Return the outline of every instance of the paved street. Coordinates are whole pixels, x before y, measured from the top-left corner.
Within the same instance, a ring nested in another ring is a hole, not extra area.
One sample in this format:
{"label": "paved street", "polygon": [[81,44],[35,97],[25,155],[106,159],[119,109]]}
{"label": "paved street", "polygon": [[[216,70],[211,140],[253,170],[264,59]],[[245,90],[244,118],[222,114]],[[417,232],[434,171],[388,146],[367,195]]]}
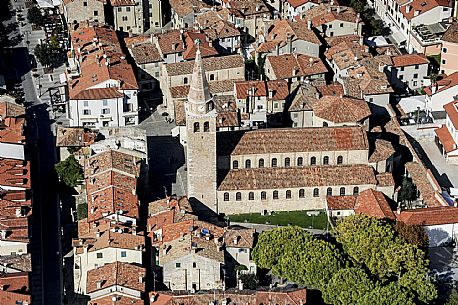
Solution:
{"label": "paved street", "polygon": [[[27,111],[29,117],[28,132],[29,155],[31,162],[31,171],[33,212],[30,249],[32,256],[32,272],[31,279],[33,304],[61,305],[61,275],[60,226],[59,222],[60,216],[59,202],[56,190],[57,179],[53,168],[55,161],[55,148],[53,133],[53,123],[50,119],[46,104],[41,103],[47,100],[45,95],[41,100],[37,91],[37,83],[41,85],[42,93],[55,83],[48,77],[34,80],[28,55],[44,36],[44,31],[32,31],[31,26],[25,21],[23,27],[19,26],[14,36],[18,33],[23,34],[23,40],[19,45],[6,51],[4,61],[7,66],[4,73],[7,80],[20,80],[24,89],[25,101],[31,104]],[[23,9],[21,13],[26,18],[25,0],[12,1],[13,9],[19,8]],[[43,68],[38,64],[37,74],[43,75]],[[63,71],[63,67],[55,70],[53,75],[57,75]],[[15,22],[16,16],[12,16]]]}
{"label": "paved street", "polygon": [[185,152],[178,138],[171,137],[171,129],[175,127],[175,123],[167,123],[157,110],[152,115],[141,123],[138,127],[146,130],[148,141],[148,148],[150,160],[150,183],[152,190],[153,199],[157,197],[163,198],[165,194],[164,186],[168,195],[173,194],[179,196],[186,195],[186,189]]}

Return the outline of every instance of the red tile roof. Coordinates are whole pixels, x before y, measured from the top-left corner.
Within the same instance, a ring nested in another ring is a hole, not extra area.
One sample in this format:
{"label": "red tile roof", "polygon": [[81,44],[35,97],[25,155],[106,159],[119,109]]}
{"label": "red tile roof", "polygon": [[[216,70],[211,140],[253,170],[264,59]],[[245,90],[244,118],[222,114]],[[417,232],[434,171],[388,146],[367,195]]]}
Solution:
{"label": "red tile roof", "polygon": [[334,96],[328,95],[316,100],[312,101],[312,108],[315,116],[335,123],[347,123],[360,122],[369,117],[371,113],[367,102],[363,100],[346,97]]}
{"label": "red tile roof", "polygon": [[446,111],[448,117],[452,123],[456,130],[457,128],[458,130],[458,100],[456,100],[446,104],[443,106],[445,111]]}
{"label": "red tile roof", "polygon": [[444,41],[454,43],[458,43],[458,23],[454,22],[453,22],[447,30],[442,37],[442,41]]}
{"label": "red tile roof", "polygon": [[318,28],[327,23],[337,20],[355,23],[355,24],[359,22],[358,16],[356,12],[353,8],[344,6],[331,6],[328,4],[321,4],[310,9],[306,11],[299,17],[306,21],[307,20],[311,20],[313,26]]}
{"label": "red tile roof", "polygon": [[454,140],[448,129],[445,124],[441,127],[434,130],[446,153],[449,153],[458,149],[457,143]]}
{"label": "red tile roof", "polygon": [[298,54],[287,54],[275,56],[267,56],[267,60],[271,66],[276,79],[284,79],[296,77],[306,76],[310,76],[314,75],[327,73],[328,71],[321,59],[309,56],[302,54]]}
{"label": "red tile roof", "polygon": [[318,166],[306,167],[276,168],[256,168],[248,169],[230,170],[218,187],[218,191],[249,190],[262,190],[291,188],[310,187],[333,186],[356,185],[371,185],[375,186],[377,184],[374,171],[372,167],[363,165],[348,165],[346,166]]}
{"label": "red tile roof", "polygon": [[[289,94],[289,90],[287,81],[283,80],[263,81],[239,81],[235,83],[236,99],[246,99],[248,95],[248,90],[251,90],[250,93],[251,96],[262,97],[266,97],[272,100],[285,100]],[[272,98],[269,97],[269,93],[270,89],[272,92]]]}
{"label": "red tile roof", "polygon": [[[410,20],[414,18],[414,17],[418,17],[422,14],[436,7],[441,6],[450,7],[449,3],[447,1],[437,0],[416,0],[412,1],[407,4],[400,7],[400,11],[404,16],[407,20]],[[407,12],[407,11],[409,7],[409,12]]]}
{"label": "red tile roof", "polygon": [[9,305],[28,304],[32,304],[31,301],[31,296],[29,295],[20,293],[5,291],[0,290],[0,304],[5,305]]}
{"label": "red tile roof", "polygon": [[24,128],[25,124],[25,118],[21,117],[2,117],[0,114],[0,142],[7,143],[16,143],[25,144],[25,137],[23,133]]}
{"label": "red tile roof", "polygon": [[391,58],[395,67],[399,67],[416,65],[429,64],[429,61],[424,54],[405,54],[403,55],[394,56]]}
{"label": "red tile roof", "polygon": [[133,90],[138,89],[136,78],[131,66],[126,60],[115,32],[113,28],[106,26],[89,26],[84,28],[79,28],[71,33],[72,46],[75,57],[80,63],[80,70],[81,72],[79,77],[70,81],[68,87],[71,100],[82,91],[109,80],[114,80],[118,81],[118,89]]}
{"label": "red tile roof", "polygon": [[188,60],[196,58],[196,54],[198,47],[195,42],[198,40],[200,41],[199,49],[202,57],[209,57],[218,55],[217,51],[212,44],[208,42],[205,34],[198,31],[188,31],[184,33],[186,49],[183,53],[183,59]]}
{"label": "red tile roof", "polygon": [[433,94],[433,87],[435,87],[434,90],[435,88],[434,94],[448,89],[458,85],[458,72],[455,72],[440,80],[428,87],[424,88],[425,92],[428,96],[432,96]]}
{"label": "red tile roof", "polygon": [[387,200],[383,193],[372,189],[368,189],[360,193],[357,198],[354,209],[356,214],[362,214],[378,218],[386,218],[394,220],[395,217]]}
{"label": "red tile roof", "polygon": [[26,161],[12,159],[0,158],[0,186],[18,187],[20,188],[29,189],[31,185],[30,182],[30,162]]}
{"label": "red tile roof", "polygon": [[105,296],[89,301],[88,305],[113,305],[113,301],[112,298],[115,297],[116,299],[116,305],[144,305],[145,301],[141,299],[130,297],[126,295],[124,295],[114,294],[116,293]]}
{"label": "red tile roof", "polygon": [[73,95],[72,99],[79,100],[97,100],[104,99],[123,98],[124,94],[119,91],[115,88],[95,88],[93,89],[89,89],[83,90],[74,95]]}
{"label": "red tile roof", "polygon": [[242,155],[269,153],[321,151],[368,150],[368,144],[367,135],[363,128],[357,127],[339,127],[317,128],[309,127],[311,128],[292,128],[255,130],[244,133],[242,137],[230,155]]}
{"label": "red tile roof", "polygon": [[0,274],[0,286],[1,290],[7,291],[11,291],[23,293],[27,293],[29,290],[29,273],[27,272],[15,272],[17,273],[12,273]]}
{"label": "red tile roof", "polygon": [[0,115],[2,118],[11,117],[15,117],[24,116],[25,114],[25,109],[24,107],[19,105],[14,102],[9,100],[7,96],[0,96]]}
{"label": "red tile roof", "polygon": [[87,273],[87,287],[86,292],[91,293],[116,285],[142,292],[145,290],[145,276],[146,272],[144,268],[129,263],[119,262],[113,262],[115,263],[110,263],[96,269],[90,270]]}
{"label": "red tile roof", "polygon": [[458,223],[458,208],[454,207],[429,207],[431,208],[426,208],[411,210],[403,210],[400,214],[396,214],[397,220],[412,225],[419,225],[428,226],[448,224],[454,224]]}
{"label": "red tile roof", "polygon": [[356,202],[357,196],[326,196],[327,208],[329,210],[334,210],[332,211],[339,210],[353,210],[355,206]]}

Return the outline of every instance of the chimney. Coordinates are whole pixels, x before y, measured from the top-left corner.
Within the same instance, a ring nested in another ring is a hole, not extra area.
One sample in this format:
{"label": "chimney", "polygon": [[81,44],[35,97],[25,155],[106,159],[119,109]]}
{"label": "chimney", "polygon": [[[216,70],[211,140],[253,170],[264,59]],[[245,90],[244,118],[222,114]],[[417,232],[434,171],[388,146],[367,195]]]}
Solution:
{"label": "chimney", "polygon": [[320,98],[320,94],[321,93],[317,92],[315,94],[315,99],[319,100],[318,99]]}
{"label": "chimney", "polygon": [[5,239],[7,234],[7,231],[5,230],[1,230],[0,235],[1,235],[1,239]]}
{"label": "chimney", "polygon": [[273,98],[273,90],[272,89],[268,89],[268,98],[271,99]]}
{"label": "chimney", "polygon": [[406,8],[406,13],[410,13],[410,12],[412,8],[412,6],[411,5],[407,5]]}
{"label": "chimney", "polygon": [[362,36],[360,36],[359,42],[361,46],[364,46],[364,37]]}
{"label": "chimney", "polygon": [[275,47],[275,51],[277,56],[279,55],[279,47],[278,43]]}
{"label": "chimney", "polygon": [[144,278],[141,274],[139,277],[139,283],[143,283],[144,282]]}
{"label": "chimney", "polygon": [[379,63],[378,68],[379,68],[379,72],[384,72],[384,65],[381,63]]}
{"label": "chimney", "polygon": [[97,289],[101,289],[102,285],[102,280],[98,280],[96,283],[96,285]]}
{"label": "chimney", "polygon": [[341,10],[341,7],[339,6],[338,5],[336,10],[337,14],[340,14]]}
{"label": "chimney", "polygon": [[238,283],[238,288],[239,290],[243,290],[244,286],[242,281],[240,279]]}
{"label": "chimney", "polygon": [[97,234],[95,234],[97,239],[100,238],[101,234],[98,230],[96,233]]}
{"label": "chimney", "polygon": [[22,213],[22,209],[20,208],[16,208],[15,214],[16,212],[16,217],[19,217],[23,216]]}
{"label": "chimney", "polygon": [[415,10],[414,12],[414,16],[418,16],[420,12],[419,10]]}
{"label": "chimney", "polygon": [[307,21],[307,27],[310,31],[312,27],[312,22],[309,18]]}

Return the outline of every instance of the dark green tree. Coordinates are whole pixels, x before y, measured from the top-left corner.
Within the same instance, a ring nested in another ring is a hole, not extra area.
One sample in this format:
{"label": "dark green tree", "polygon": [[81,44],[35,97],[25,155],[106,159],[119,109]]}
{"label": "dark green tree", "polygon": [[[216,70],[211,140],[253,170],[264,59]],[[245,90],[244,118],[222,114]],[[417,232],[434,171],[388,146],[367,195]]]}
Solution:
{"label": "dark green tree", "polygon": [[415,305],[414,297],[412,293],[406,289],[396,283],[392,282],[385,286],[378,285],[371,291],[367,293],[363,296],[357,301],[356,305],[365,305],[369,304],[374,305]]}
{"label": "dark green tree", "polygon": [[45,18],[42,14],[40,9],[38,7],[34,6],[33,6],[29,8],[27,14],[27,18],[28,22],[39,26],[43,26],[44,24]]}
{"label": "dark green tree", "polygon": [[450,293],[447,298],[446,303],[443,305],[458,305],[458,291],[456,289],[452,289]]}
{"label": "dark green tree", "polygon": [[357,268],[348,268],[340,270],[333,275],[331,279],[322,292],[323,299],[326,303],[336,305],[353,305],[365,295],[373,290],[375,285],[366,274],[363,269]]}
{"label": "dark green tree", "polygon": [[258,280],[255,273],[246,273],[245,274],[241,274],[239,275],[239,279],[243,284],[244,289],[256,290],[258,282]]}
{"label": "dark green tree", "polygon": [[82,167],[72,154],[68,158],[62,161],[55,165],[56,171],[60,179],[63,183],[69,187],[75,187],[80,184],[83,179],[84,179]]}
{"label": "dark green tree", "polygon": [[411,179],[412,178],[404,177],[402,183],[401,188],[398,194],[398,201],[401,202],[409,202],[409,203],[417,198],[417,190]]}

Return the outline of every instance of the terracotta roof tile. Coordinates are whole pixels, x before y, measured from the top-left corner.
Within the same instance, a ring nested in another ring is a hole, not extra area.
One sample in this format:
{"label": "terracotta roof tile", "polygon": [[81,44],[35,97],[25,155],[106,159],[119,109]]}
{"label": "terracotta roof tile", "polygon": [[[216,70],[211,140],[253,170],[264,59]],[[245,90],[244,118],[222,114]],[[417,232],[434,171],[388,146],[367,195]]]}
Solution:
{"label": "terracotta roof tile", "polygon": [[448,42],[454,43],[458,43],[458,23],[454,22],[453,22],[447,30],[442,37],[442,40]]}
{"label": "terracotta roof tile", "polygon": [[284,79],[303,76],[310,76],[314,75],[327,73],[328,71],[326,67],[322,61],[318,58],[312,57],[302,54],[282,54],[284,55],[272,56],[267,56],[267,60],[271,66],[276,79]]}
{"label": "terracotta roof tile", "polygon": [[126,153],[116,150],[108,150],[103,152],[96,154],[88,158],[85,163],[85,177],[89,177],[96,174],[109,170],[115,170],[126,173],[126,174],[138,177],[140,172],[140,166],[142,159]]}
{"label": "terracotta roof tile", "polygon": [[8,96],[2,95],[0,97],[0,115],[2,118],[11,117],[15,117],[24,116],[25,114],[25,108],[22,106],[15,103],[13,97],[13,100],[10,100]]}
{"label": "terracotta roof tile", "polygon": [[372,189],[368,189],[360,193],[357,198],[354,209],[356,214],[362,214],[378,218],[386,218],[394,220],[395,216],[384,194],[383,193]]}
{"label": "terracotta roof tile", "polygon": [[366,150],[368,150],[368,142],[366,133],[361,127],[329,127],[327,128],[296,128],[272,129],[249,131],[244,134],[232,152],[232,155],[242,155],[268,153],[322,151]]}
{"label": "terracotta roof tile", "polygon": [[405,54],[403,55],[393,56],[392,58],[393,64],[395,67],[399,67],[416,65],[429,64],[429,61],[424,54]]}
{"label": "terracotta roof tile", "polygon": [[444,6],[449,7],[449,3],[443,3],[446,1],[426,0],[415,0],[410,2],[406,5],[404,5],[400,7],[400,11],[404,16],[407,20],[410,20],[414,18],[414,17],[418,17],[422,14],[436,7],[440,6]]}
{"label": "terracotta roof tile", "polygon": [[84,128],[74,127],[65,127],[58,125],[56,133],[56,147],[79,147],[88,146],[94,143],[97,135],[96,133]]}
{"label": "terracotta roof tile", "polygon": [[192,13],[197,13],[201,11],[202,9],[206,8],[210,9],[211,7],[204,2],[199,0],[171,0],[170,5],[172,9],[178,16],[183,17],[184,17]]}
{"label": "terracotta roof tile", "polygon": [[231,227],[226,230],[224,236],[224,240],[226,244],[226,247],[244,248],[248,248],[250,249],[254,247],[254,238],[256,230],[254,229],[250,229],[239,227]]}
{"label": "terracotta roof tile", "polygon": [[159,52],[159,51],[155,45],[151,43],[143,43],[143,44],[131,46],[130,49],[131,53],[137,65],[140,64],[144,64],[156,62],[161,62],[162,58]]}
{"label": "terracotta roof tile", "polygon": [[31,255],[29,252],[28,254],[16,255],[0,256],[0,266],[3,266],[18,270],[24,272],[32,272]]}
{"label": "terracotta roof tile", "polygon": [[2,117],[0,114],[0,142],[7,143],[19,143],[24,144],[25,142],[24,129],[26,121],[24,117]]}
{"label": "terracotta roof tile", "polygon": [[347,97],[333,96],[327,95],[329,96],[324,96],[318,100],[312,101],[312,108],[315,116],[336,123],[347,123],[360,122],[370,116],[371,112],[366,101]]}
{"label": "terracotta roof tile", "polygon": [[357,196],[326,196],[326,199],[327,209],[335,211],[336,210],[353,210],[355,206],[356,202]]}
{"label": "terracotta roof tile", "polygon": [[28,161],[16,160],[12,159],[0,158],[0,186],[21,187],[19,188],[29,189],[31,185],[30,182],[30,164]]}
{"label": "terracotta roof tile", "polygon": [[88,302],[88,305],[113,305],[113,301],[112,298],[115,297],[116,299],[116,305],[144,305],[145,301],[141,299],[130,297],[126,295],[112,294],[110,295],[104,296]]}
{"label": "terracotta roof tile", "polygon": [[395,185],[393,174],[389,172],[384,172],[386,173],[380,173],[376,175],[377,183],[378,181],[378,186],[382,187],[391,186],[389,187],[394,187]]}
{"label": "terracotta roof tile", "polygon": [[92,293],[102,289],[114,286],[120,286],[134,290],[144,292],[145,288],[145,282],[144,280],[146,273],[145,269],[141,267],[128,263],[120,262],[113,262],[115,263],[110,263],[96,269],[90,270],[87,273],[87,286],[86,290],[88,293]]}
{"label": "terracotta roof tile", "polygon": [[458,149],[458,145],[457,145],[445,124],[441,127],[434,130],[442,145],[446,153],[449,153]]}
{"label": "terracotta roof tile", "polygon": [[370,155],[369,159],[369,163],[372,163],[386,160],[390,157],[395,153],[395,149],[391,143],[385,140],[381,139],[376,139],[374,142],[374,146]]}
{"label": "terracotta roof tile", "polygon": [[2,287],[2,290],[7,291],[14,292],[18,292],[26,294],[28,293],[30,289],[29,282],[29,273],[27,272],[15,272],[17,273],[12,273],[0,274],[0,287]]}
{"label": "terracotta roof tile", "polygon": [[[284,100],[288,97],[289,93],[288,83],[284,80],[280,80],[264,81],[239,81],[235,83],[235,91],[237,99],[246,99],[248,95],[248,91],[250,90],[250,95],[258,97],[266,97],[270,100]],[[272,92],[272,98],[270,98],[269,93],[270,89]]]}
{"label": "terracotta roof tile", "polygon": [[456,129],[458,129],[458,100],[455,100],[443,106],[445,111],[446,111],[448,117],[455,128]]}
{"label": "terracotta roof tile", "polygon": [[440,202],[436,198],[436,191],[430,181],[428,177],[428,172],[424,165],[416,162],[409,162],[405,164],[406,171],[408,172],[421,195],[425,204],[429,207],[434,207],[441,206]]}
{"label": "terracotta roof tile", "polygon": [[[244,61],[242,55],[236,54],[232,55],[217,57],[210,57],[202,59],[204,69],[207,73],[212,71],[223,70],[234,68],[244,67]],[[187,61],[183,62],[168,64],[166,65],[166,69],[169,76],[174,76],[188,74],[192,74],[193,69],[194,65],[194,61]],[[243,75],[239,76],[243,78]]]}
{"label": "terracotta roof tile", "polygon": [[298,18],[302,18],[304,20],[311,20],[314,27],[320,27],[324,24],[337,20],[349,22],[358,23],[359,19],[357,13],[353,8],[344,6],[333,6],[326,4],[321,4],[310,9],[306,11]]}
{"label": "terracotta roof tile", "polygon": [[[207,36],[199,31],[186,31],[184,34],[186,49],[183,54],[183,58],[186,60],[195,59],[197,50],[199,48],[202,57],[209,57],[218,55],[217,51],[213,45],[208,42]],[[200,41],[199,47],[195,44],[196,40]]]}
{"label": "terracotta roof tile", "polygon": [[453,224],[458,223],[458,208],[454,207],[430,207],[426,208],[411,210],[403,210],[400,214],[396,214],[397,220],[405,223],[411,225],[419,225],[428,226],[448,224]]}
{"label": "terracotta roof tile", "polygon": [[284,168],[259,168],[230,170],[218,187],[218,191],[233,190],[261,190],[306,187],[334,186],[353,185],[377,185],[373,168],[365,165],[350,165],[348,166],[323,166]]}
{"label": "terracotta roof tile", "polygon": [[[424,88],[426,94],[430,96],[433,95],[433,91],[434,89],[435,94],[441,92],[458,85],[458,72],[455,72],[440,80],[428,87]],[[433,86],[435,87],[433,90]]]}
{"label": "terracotta roof tile", "polygon": [[27,294],[13,292],[5,291],[0,290],[0,304],[5,305],[9,305],[26,304],[32,304],[31,301],[31,295]]}

